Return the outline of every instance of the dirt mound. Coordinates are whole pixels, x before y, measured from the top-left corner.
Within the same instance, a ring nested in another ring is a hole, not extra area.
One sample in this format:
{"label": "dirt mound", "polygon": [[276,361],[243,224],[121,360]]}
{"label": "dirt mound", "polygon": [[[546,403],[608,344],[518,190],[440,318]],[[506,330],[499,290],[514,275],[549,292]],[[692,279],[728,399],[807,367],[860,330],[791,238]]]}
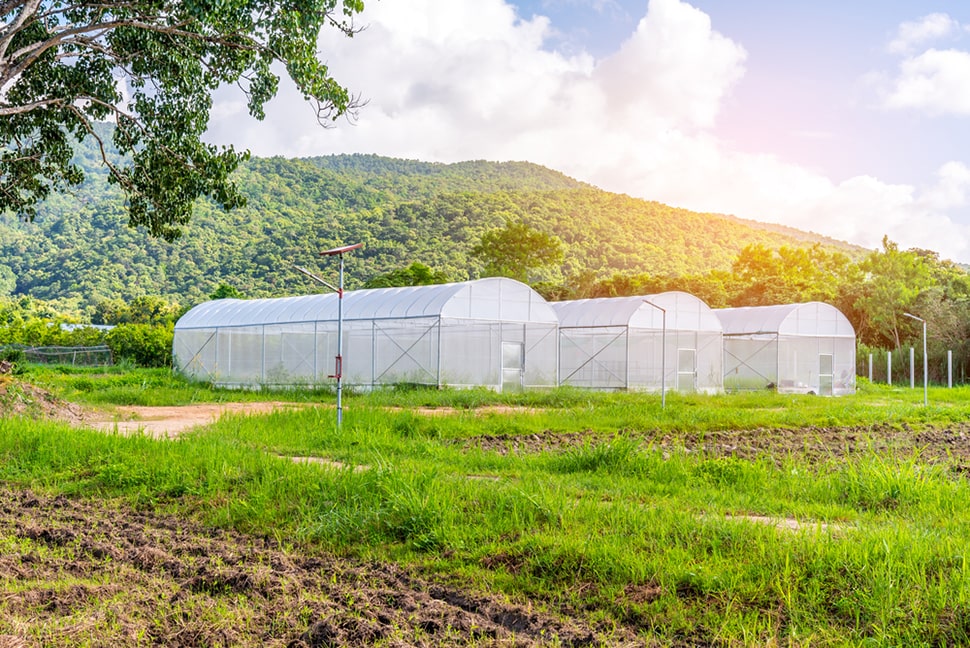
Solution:
{"label": "dirt mound", "polygon": [[581,620],[565,618],[499,597],[433,582],[393,564],[360,561],[287,548],[274,538],[247,536],[110,503],[45,496],[10,486],[0,486],[0,538],[10,539],[0,558],[0,645],[144,645],[167,646],[208,645],[314,647],[337,646],[543,646],[636,645],[614,629],[606,639]]}
{"label": "dirt mound", "polygon": [[77,425],[83,423],[85,417],[82,408],[76,404],[64,401],[45,390],[28,383],[22,382],[10,376],[0,376],[0,417],[23,417],[39,420],[57,420]]}

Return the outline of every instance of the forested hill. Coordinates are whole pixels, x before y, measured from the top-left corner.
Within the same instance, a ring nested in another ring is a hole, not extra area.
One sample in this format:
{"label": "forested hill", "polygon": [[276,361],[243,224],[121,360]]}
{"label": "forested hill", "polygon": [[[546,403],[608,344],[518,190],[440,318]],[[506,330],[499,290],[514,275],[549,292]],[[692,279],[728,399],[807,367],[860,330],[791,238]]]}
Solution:
{"label": "forested hill", "polygon": [[471,252],[486,231],[518,221],[561,238],[566,254],[561,268],[552,268],[536,279],[557,283],[575,276],[607,276],[618,272],[676,276],[729,268],[743,246],[759,242],[771,248],[822,240],[807,234],[774,231],[728,217],[693,212],[602,191],[541,166],[527,163],[472,162],[436,164],[363,155],[349,155],[306,159],[254,158],[236,173],[249,205],[229,213],[201,202],[181,239],[173,243],[150,239],[144,231],[129,229],[119,191],[108,185],[90,150],[82,150],[77,158],[88,170],[88,180],[76,191],[59,195],[46,202],[34,223],[22,223],[9,214],[0,216],[0,296],[28,294],[46,300],[67,300],[84,309],[102,300],[159,294],[187,306],[205,299],[223,281],[249,296],[301,294],[320,290],[292,267],[295,263],[326,273],[331,270],[316,252],[338,245],[362,242],[365,247],[347,261],[347,285],[354,288],[371,277],[418,261],[456,280],[478,277],[483,265]]}
{"label": "forested hill", "polygon": [[369,155],[355,154],[307,158],[311,164],[349,176],[363,179],[368,186],[385,188],[402,197],[414,199],[441,193],[514,191],[592,188],[561,173],[535,164],[524,162],[501,162],[471,161],[448,164],[433,163]]}

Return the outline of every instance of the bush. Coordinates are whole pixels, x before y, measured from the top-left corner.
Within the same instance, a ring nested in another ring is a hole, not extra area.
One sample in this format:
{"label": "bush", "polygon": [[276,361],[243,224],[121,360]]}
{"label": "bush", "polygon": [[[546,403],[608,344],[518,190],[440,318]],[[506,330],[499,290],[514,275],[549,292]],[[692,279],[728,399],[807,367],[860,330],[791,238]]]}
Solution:
{"label": "bush", "polygon": [[115,360],[128,360],[141,367],[170,367],[172,362],[172,350],[174,331],[172,325],[122,324],[109,331],[106,336],[106,342],[111,350]]}

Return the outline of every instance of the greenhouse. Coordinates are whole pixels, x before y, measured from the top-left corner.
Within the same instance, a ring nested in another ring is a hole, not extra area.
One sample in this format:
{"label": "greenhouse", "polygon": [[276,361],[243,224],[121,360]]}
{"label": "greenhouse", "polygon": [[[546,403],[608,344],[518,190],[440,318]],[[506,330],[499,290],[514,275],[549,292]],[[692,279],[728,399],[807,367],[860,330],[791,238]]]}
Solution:
{"label": "greenhouse", "polygon": [[666,292],[660,294],[636,297],[600,298],[551,303],[560,320],[559,348],[560,384],[597,389],[613,389],[715,393],[722,390],[722,350],[720,322],[714,313],[702,300],[684,292]]}
{"label": "greenhouse", "polygon": [[715,311],[722,324],[724,333],[724,386],[726,390],[774,388],[783,393],[810,393],[826,395],[843,395],[855,392],[855,332],[850,322],[836,307],[818,302],[800,304],[720,309]]}
{"label": "greenhouse", "polygon": [[[461,283],[344,292],[342,304],[342,384],[365,387],[400,383],[461,387],[483,386],[499,390],[555,386],[557,378],[557,317],[547,302],[528,286],[508,278],[491,278]],[[335,382],[338,330],[338,296],[329,294],[251,300],[223,299],[202,303],[189,311],[176,323],[173,353],[176,367],[188,376],[225,386],[273,386],[320,385]]]}

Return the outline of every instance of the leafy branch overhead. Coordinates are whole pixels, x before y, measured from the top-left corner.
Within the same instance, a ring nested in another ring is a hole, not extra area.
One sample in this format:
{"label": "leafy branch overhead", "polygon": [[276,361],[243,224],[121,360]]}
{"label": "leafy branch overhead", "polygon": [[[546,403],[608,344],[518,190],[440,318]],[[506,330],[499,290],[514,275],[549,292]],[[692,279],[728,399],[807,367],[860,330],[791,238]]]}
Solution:
{"label": "leafy branch overhead", "polygon": [[[209,196],[227,210],[245,202],[228,177],[248,154],[203,143],[200,138],[208,126],[213,91],[224,84],[236,84],[246,96],[250,114],[262,120],[266,102],[276,95],[279,79],[272,66],[280,62],[324,124],[356,110],[359,101],[333,79],[316,52],[321,30],[330,26],[351,37],[355,32],[353,17],[363,9],[363,0],[143,0],[87,2],[59,0],[0,0],[0,210],[11,210],[28,221],[35,217],[37,204],[61,187],[82,182],[83,170],[72,162],[74,140],[95,136],[112,181],[124,189],[128,202],[130,226],[145,226],[152,235],[174,240],[189,220],[195,198]],[[108,154],[112,148],[129,157],[125,163]],[[97,128],[102,121],[116,122],[117,129]]]}

